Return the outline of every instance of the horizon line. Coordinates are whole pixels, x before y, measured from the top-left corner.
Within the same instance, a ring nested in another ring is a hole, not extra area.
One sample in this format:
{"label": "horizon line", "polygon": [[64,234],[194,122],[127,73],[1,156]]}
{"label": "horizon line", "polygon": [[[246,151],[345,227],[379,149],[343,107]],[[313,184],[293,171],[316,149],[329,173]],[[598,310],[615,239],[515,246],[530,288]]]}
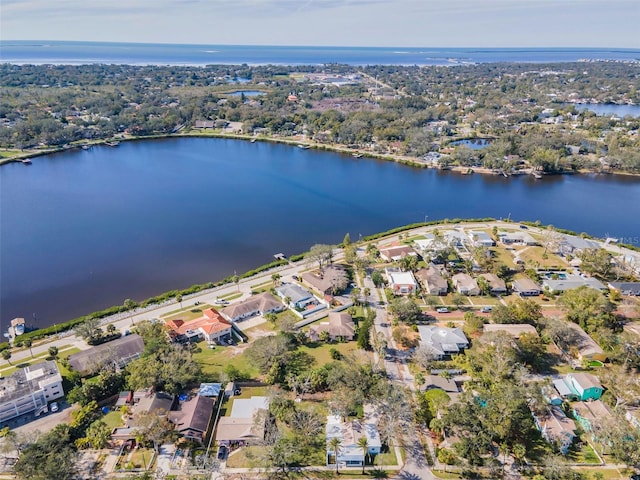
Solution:
{"label": "horizon line", "polygon": [[392,45],[322,45],[300,44],[268,44],[214,43],[183,43],[161,42],[123,41],[81,40],[24,39],[23,39],[0,39],[0,44],[15,42],[26,43],[24,42],[53,43],[94,43],[98,44],[135,45],[211,46],[238,47],[255,47],[270,48],[274,47],[307,48],[337,48],[390,49],[434,49],[495,50],[497,49],[506,50],[599,50],[614,51],[619,50],[636,51],[640,52],[640,47],[607,47],[585,46],[533,46],[529,45],[511,46],[507,47],[503,46],[438,46],[416,45],[412,46]]}

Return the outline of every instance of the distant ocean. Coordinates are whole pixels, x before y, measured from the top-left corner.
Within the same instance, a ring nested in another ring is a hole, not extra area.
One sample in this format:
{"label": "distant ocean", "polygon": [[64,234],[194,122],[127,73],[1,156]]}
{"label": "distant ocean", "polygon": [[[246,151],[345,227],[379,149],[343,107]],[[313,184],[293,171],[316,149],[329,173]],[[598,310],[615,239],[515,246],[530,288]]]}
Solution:
{"label": "distant ocean", "polygon": [[0,41],[0,62],[18,64],[95,64],[174,65],[245,64],[316,65],[330,63],[357,65],[387,64],[392,65],[452,65],[503,62],[547,63],[605,59],[610,60],[640,60],[640,49],[548,48],[421,48],[266,46],[202,45],[155,44],[52,41]]}

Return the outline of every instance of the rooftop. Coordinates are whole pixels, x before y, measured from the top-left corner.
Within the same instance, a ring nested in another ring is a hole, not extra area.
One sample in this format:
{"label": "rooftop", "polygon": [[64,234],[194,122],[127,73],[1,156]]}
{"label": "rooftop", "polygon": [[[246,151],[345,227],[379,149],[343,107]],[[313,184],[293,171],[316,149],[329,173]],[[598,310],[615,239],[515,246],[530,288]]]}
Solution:
{"label": "rooftop", "polygon": [[135,334],[131,334],[120,338],[88,349],[78,353],[69,356],[68,361],[71,366],[75,371],[82,372],[90,371],[93,367],[105,362],[110,361],[116,362],[134,357],[143,352],[144,348],[144,342],[141,336]]}
{"label": "rooftop", "polygon": [[228,306],[221,310],[221,314],[222,314],[232,319],[250,314],[257,311],[261,312],[265,312],[282,306],[281,302],[277,300],[274,296],[267,292],[264,292],[260,294],[251,296],[251,297],[241,302]]}
{"label": "rooftop", "polygon": [[47,361],[19,369],[8,377],[0,378],[0,402],[8,402],[22,397],[36,391],[40,390],[45,386],[54,383],[62,381],[57,365],[54,361]]}

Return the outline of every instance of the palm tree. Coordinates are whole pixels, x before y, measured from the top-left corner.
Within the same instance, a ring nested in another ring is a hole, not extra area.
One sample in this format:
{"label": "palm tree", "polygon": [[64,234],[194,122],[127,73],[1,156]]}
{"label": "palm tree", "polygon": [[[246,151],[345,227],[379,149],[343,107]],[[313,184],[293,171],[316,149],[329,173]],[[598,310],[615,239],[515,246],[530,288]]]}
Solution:
{"label": "palm tree", "polygon": [[57,358],[59,351],[58,347],[54,346],[50,347],[49,346],[48,352],[50,356],[54,359],[58,359]]}
{"label": "palm tree", "polygon": [[369,444],[368,446],[368,441],[366,437],[361,437],[357,442],[358,446],[363,449],[363,460],[362,471],[362,475],[364,475],[365,471],[365,467],[368,454]]}
{"label": "palm tree", "polygon": [[368,298],[369,298],[371,294],[371,290],[369,287],[365,287],[363,290],[365,304],[368,304]]}
{"label": "palm tree", "polygon": [[329,448],[333,451],[334,455],[334,458],[336,466],[336,474],[338,474],[339,470],[338,455],[341,449],[342,445],[342,441],[339,437],[334,437],[329,440],[328,444]]}
{"label": "palm tree", "polygon": [[271,275],[271,277],[273,284],[274,288],[278,286],[279,282],[280,278],[281,280],[281,276],[279,273],[275,273]]}
{"label": "palm tree", "polygon": [[10,350],[3,350],[2,355],[2,356],[4,360],[8,361],[9,364],[12,365],[10,359],[12,355]]}
{"label": "palm tree", "polygon": [[31,356],[33,359],[32,344],[32,340],[30,339],[25,339],[23,343],[24,346],[28,348],[29,348]]}
{"label": "palm tree", "polygon": [[180,305],[181,310],[182,308],[182,300],[183,298],[181,294],[177,294],[175,297],[177,303],[178,302]]}

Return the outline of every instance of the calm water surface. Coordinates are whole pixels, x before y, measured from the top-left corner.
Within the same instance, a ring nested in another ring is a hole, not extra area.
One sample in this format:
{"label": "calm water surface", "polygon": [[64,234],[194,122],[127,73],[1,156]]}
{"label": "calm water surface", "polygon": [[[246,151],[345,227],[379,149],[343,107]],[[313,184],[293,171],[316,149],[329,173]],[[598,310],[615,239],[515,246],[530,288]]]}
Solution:
{"label": "calm water surface", "polygon": [[615,115],[622,118],[626,116],[640,117],[640,105],[628,105],[608,104],[586,103],[576,104],[576,108],[583,110],[589,110],[593,112],[597,115],[601,115],[608,116]]}
{"label": "calm water surface", "polygon": [[32,319],[35,312],[37,325],[44,326],[122,302],[127,298],[139,300],[168,290],[219,279],[271,261],[273,253],[295,254],[321,242],[339,243],[347,231],[354,238],[408,223],[441,218],[493,216],[535,220],[601,236],[608,234],[637,242],[640,235],[640,180],[629,177],[605,176],[561,176],[541,180],[474,175],[466,176],[431,170],[418,170],[392,163],[278,145],[228,140],[187,138],[123,143],[117,148],[100,147],[35,158],[32,165],[12,164],[0,168],[0,245],[1,329],[16,315]]}

